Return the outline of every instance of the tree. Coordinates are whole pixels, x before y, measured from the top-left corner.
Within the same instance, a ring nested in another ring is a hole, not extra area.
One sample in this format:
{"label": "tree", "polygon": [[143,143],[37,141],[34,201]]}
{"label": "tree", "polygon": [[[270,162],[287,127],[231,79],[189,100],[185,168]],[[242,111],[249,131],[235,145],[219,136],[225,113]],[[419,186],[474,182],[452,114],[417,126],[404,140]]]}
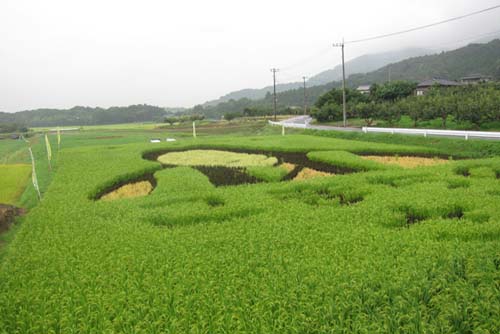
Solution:
{"label": "tree", "polygon": [[382,85],[371,88],[371,94],[373,99],[380,101],[393,101],[405,98],[411,96],[414,92],[417,86],[417,82],[405,81],[394,81],[388,82]]}
{"label": "tree", "polygon": [[190,116],[189,119],[191,121],[203,120],[205,117],[204,115],[200,114],[194,114]]}
{"label": "tree", "polygon": [[228,121],[234,120],[236,118],[241,116],[240,114],[233,112],[229,112],[224,114],[224,119]]}
{"label": "tree", "polygon": [[377,115],[376,105],[374,102],[368,103],[361,102],[357,104],[354,108],[356,116],[360,117],[360,118],[364,119],[365,122],[367,126],[371,126],[373,123],[374,119]]}
{"label": "tree", "polygon": [[164,122],[170,124],[168,125],[172,125],[179,121],[179,118],[175,117],[165,117],[164,120]]}
{"label": "tree", "polygon": [[377,118],[381,119],[385,121],[391,126],[393,126],[396,122],[400,120],[401,116],[400,110],[399,107],[394,104],[388,103],[383,103],[378,105],[377,112]]}

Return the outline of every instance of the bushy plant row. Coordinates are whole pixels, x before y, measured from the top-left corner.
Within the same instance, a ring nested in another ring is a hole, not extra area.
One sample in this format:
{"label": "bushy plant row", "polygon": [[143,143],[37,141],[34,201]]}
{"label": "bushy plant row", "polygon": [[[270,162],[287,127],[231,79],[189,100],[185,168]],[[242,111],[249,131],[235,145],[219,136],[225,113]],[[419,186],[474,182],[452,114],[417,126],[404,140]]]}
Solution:
{"label": "bushy plant row", "polygon": [[[353,90],[348,90],[348,118],[362,118],[369,127],[377,120],[385,121],[389,125],[395,125],[404,114],[411,119],[415,128],[419,122],[429,120],[440,119],[442,128],[446,128],[448,120],[452,119],[455,123],[468,125],[472,127],[479,128],[488,123],[500,122],[500,85],[496,83],[451,88],[433,87],[423,96],[415,96],[414,92],[415,84],[403,82],[394,82],[379,86],[373,86],[371,95],[364,95]],[[342,95],[341,90],[335,89],[320,98],[317,102],[312,114],[318,121],[337,121],[342,119]]]}
{"label": "bushy plant row", "polygon": [[308,158],[315,161],[319,161],[339,166],[350,168],[359,171],[382,170],[386,169],[391,167],[376,162],[364,159],[357,155],[344,151],[322,151],[318,152],[310,152],[307,154]]}

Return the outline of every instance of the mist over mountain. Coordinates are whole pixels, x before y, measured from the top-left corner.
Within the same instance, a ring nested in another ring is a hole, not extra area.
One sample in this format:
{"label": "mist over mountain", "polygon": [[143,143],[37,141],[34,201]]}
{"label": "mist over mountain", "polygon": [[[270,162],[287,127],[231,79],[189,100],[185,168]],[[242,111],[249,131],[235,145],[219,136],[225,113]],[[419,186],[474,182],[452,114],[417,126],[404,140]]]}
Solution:
{"label": "mist over mountain", "polygon": [[[402,60],[410,57],[414,57],[433,53],[433,51],[420,48],[409,48],[401,50],[380,53],[363,55],[346,62],[346,75],[370,72],[388,64]],[[254,89],[248,88],[232,92],[223,96],[218,99],[206,102],[203,106],[212,106],[222,102],[244,98],[255,100],[264,98],[267,92],[273,92],[273,86],[268,86],[258,89]],[[319,73],[308,80],[308,86],[311,87],[326,84],[335,81],[340,80],[342,76],[342,66],[338,65],[334,69],[330,69]],[[284,92],[289,90],[301,88],[303,84],[302,82],[290,82],[292,83],[277,84],[276,89],[278,93]]]}
{"label": "mist over mountain", "polygon": [[[408,58],[432,54],[435,53],[431,50],[418,48],[407,48],[409,49],[373,54],[367,54],[346,62],[346,76],[354,74],[370,72],[392,63],[398,62]],[[333,69],[324,71],[310,78],[308,81],[309,86],[321,85],[342,79],[342,66],[340,64]]]}
{"label": "mist over mountain", "polygon": [[354,86],[365,84],[381,83],[387,80],[389,71],[390,71],[392,80],[400,80],[421,81],[433,78],[441,78],[453,80],[458,80],[462,77],[474,74],[488,75],[497,78],[500,74],[500,39],[496,39],[486,44],[473,43],[458,49],[437,54],[411,58],[385,66],[366,74],[354,74],[349,77],[349,85]]}

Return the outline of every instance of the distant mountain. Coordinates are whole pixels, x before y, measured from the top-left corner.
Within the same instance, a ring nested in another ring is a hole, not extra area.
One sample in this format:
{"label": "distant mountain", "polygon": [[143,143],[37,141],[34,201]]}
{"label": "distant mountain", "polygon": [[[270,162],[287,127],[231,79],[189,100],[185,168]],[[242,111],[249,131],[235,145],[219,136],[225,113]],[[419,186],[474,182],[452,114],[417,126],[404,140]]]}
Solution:
{"label": "distant mountain", "polygon": [[[223,96],[216,100],[209,101],[203,104],[203,106],[211,106],[216,105],[220,103],[225,102],[232,100],[238,100],[244,98],[255,100],[261,99],[265,97],[267,93],[273,91],[273,86],[268,86],[263,88],[257,89],[244,89],[232,92]],[[302,83],[298,82],[293,83],[279,84],[276,87],[277,92],[283,92],[289,90],[298,88],[302,86]]]}
{"label": "distant mountain", "polygon": [[[427,54],[432,54],[432,51],[418,48],[410,48],[401,50],[375,54],[370,54],[361,56],[346,62],[346,74],[364,73],[372,71],[388,64],[402,60],[410,57],[419,56]],[[232,92],[219,98],[219,99],[206,102],[202,106],[213,106],[219,103],[246,98],[253,100],[263,99],[267,93],[273,91],[273,86],[268,86],[260,89],[244,89]],[[327,84],[341,79],[342,75],[342,67],[339,65],[333,69],[327,70],[312,77],[308,80],[308,86],[310,87]],[[275,87],[278,93],[301,88],[303,83],[301,82],[291,82],[293,83],[279,84]]]}
{"label": "distant mountain", "polygon": [[437,54],[411,58],[385,66],[375,71],[365,74],[354,74],[349,77],[349,85],[354,86],[365,84],[381,83],[387,80],[390,69],[392,80],[406,80],[421,81],[433,78],[441,78],[453,80],[457,80],[465,76],[472,74],[478,74],[494,76],[498,75],[500,63],[500,39],[496,39],[486,44],[471,44],[453,51],[443,52]]}
{"label": "distant mountain", "polygon": [[[370,54],[361,56],[346,62],[346,76],[370,72],[392,63],[398,62],[407,58],[421,56],[431,54],[434,52],[430,50],[417,48],[408,48],[403,50],[387,52],[375,54]],[[342,79],[342,66],[339,65],[334,68],[320,73],[310,78],[308,81],[309,86],[314,86],[321,85]]]}

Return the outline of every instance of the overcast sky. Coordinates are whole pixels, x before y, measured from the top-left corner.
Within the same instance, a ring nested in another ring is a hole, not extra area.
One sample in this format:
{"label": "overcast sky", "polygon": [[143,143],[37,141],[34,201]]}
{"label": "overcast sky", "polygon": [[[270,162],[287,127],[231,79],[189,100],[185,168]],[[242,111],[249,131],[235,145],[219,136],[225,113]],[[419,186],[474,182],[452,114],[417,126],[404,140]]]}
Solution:
{"label": "overcast sky", "polygon": [[[135,0],[0,0],[0,110],[9,112],[46,107],[66,108],[78,105],[103,107],[144,103],[162,106],[192,106],[242,88],[259,88],[272,83],[271,67],[283,68],[278,77],[282,83],[331,68],[340,62],[340,52],[329,45],[343,37],[349,40],[406,29],[500,4],[500,0],[439,0],[317,1],[221,0],[201,1],[189,0],[175,1]],[[348,59],[359,55],[409,47],[451,48],[465,43],[471,38],[500,29],[500,9],[482,15],[403,36],[350,46],[345,50]]]}

